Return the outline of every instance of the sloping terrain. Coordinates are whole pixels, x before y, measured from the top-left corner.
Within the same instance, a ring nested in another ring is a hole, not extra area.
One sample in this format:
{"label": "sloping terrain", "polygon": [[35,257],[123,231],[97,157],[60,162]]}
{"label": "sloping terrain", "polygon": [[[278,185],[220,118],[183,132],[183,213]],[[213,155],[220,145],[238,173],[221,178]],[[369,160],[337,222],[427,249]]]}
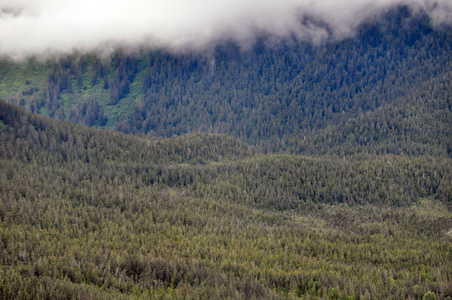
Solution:
{"label": "sloping terrain", "polygon": [[449,158],[382,155],[312,158],[291,155],[265,156],[236,140],[216,135],[192,135],[156,140],[59,122],[28,113],[15,106],[0,101],[0,180],[0,293],[3,298],[37,299],[52,298],[100,299],[137,297],[176,298],[241,298],[352,297],[399,298],[420,297],[430,290],[442,299],[451,296],[450,239],[446,234],[452,227],[452,216],[450,212],[452,165]]}
{"label": "sloping terrain", "polygon": [[[45,63],[35,58],[21,64],[5,61],[0,63],[0,97],[24,105],[33,111],[61,120],[65,119],[85,125],[162,137],[198,132],[218,133],[236,137],[266,152],[280,152],[310,155],[329,153],[336,154],[350,154],[358,152],[377,153],[450,155],[451,119],[451,54],[452,37],[450,28],[434,27],[430,18],[421,12],[415,13],[406,7],[398,7],[358,27],[355,36],[340,40],[332,40],[320,45],[285,40],[275,45],[270,36],[261,36],[251,49],[244,49],[233,42],[224,42],[205,52],[174,53],[163,50],[142,50],[134,54],[119,50],[108,59],[100,59],[96,54],[86,55],[76,54]],[[432,141],[439,130],[442,139]]]}
{"label": "sloping terrain", "polygon": [[392,9],[357,27],[355,36],[314,45],[290,39],[274,43],[273,37],[262,34],[251,48],[243,48],[232,41],[224,41],[203,52],[172,52],[162,49],[118,50],[108,57],[76,53],[45,62],[36,57],[23,62],[0,60],[0,112],[0,299],[182,299],[415,299],[452,299],[451,235],[452,223],[452,30],[445,25],[437,27],[426,13],[402,6]]}

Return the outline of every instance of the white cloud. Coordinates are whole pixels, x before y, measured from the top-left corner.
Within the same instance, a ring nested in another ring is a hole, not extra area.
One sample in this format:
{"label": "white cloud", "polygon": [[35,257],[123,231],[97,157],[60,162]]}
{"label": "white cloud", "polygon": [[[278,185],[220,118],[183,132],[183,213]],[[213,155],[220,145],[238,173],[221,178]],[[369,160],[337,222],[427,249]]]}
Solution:
{"label": "white cloud", "polygon": [[300,24],[299,15],[309,15],[327,24],[333,29],[336,36],[345,36],[351,34],[354,26],[361,21],[374,15],[391,5],[405,3],[414,7],[427,9],[438,22],[450,20],[452,15],[452,0],[362,0],[358,1],[342,0],[164,0],[0,0],[0,54],[15,57],[22,57],[27,55],[66,52],[76,49],[83,51],[100,49],[106,45],[124,44],[134,46],[146,44],[173,48],[188,47],[200,47],[212,41],[226,36],[244,42],[251,39],[256,31],[263,31],[280,36],[294,35],[303,39],[319,40],[328,35],[323,28],[310,23]]}

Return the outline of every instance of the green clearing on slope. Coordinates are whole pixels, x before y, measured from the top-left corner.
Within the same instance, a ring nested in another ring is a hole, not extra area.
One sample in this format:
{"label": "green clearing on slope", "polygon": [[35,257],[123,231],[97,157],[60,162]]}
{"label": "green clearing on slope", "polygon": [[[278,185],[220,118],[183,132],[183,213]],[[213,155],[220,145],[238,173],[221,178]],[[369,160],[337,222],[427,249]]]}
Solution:
{"label": "green clearing on slope", "polygon": [[36,59],[19,64],[4,61],[0,63],[0,96],[5,100],[22,104],[32,111],[61,120],[66,120],[91,126],[159,137],[170,137],[195,132],[216,133],[236,137],[266,153],[287,153],[313,156],[326,154],[347,155],[358,153],[452,156],[452,116],[451,59],[452,31],[450,27],[434,28],[426,15],[402,6],[389,11],[379,19],[362,24],[356,30],[356,36],[318,46],[305,43],[284,41],[273,47],[269,46],[269,37],[261,36],[252,49],[244,50],[232,42],[225,42],[204,53],[172,53],[162,50],[143,50],[133,56],[120,49],[110,57],[102,59],[93,54],[68,56],[44,63]]}

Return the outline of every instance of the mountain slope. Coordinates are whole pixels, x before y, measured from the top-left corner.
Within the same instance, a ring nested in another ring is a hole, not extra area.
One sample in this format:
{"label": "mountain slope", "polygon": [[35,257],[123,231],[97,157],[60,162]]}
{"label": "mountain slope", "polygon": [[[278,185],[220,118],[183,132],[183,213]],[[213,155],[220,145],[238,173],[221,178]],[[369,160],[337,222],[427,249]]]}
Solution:
{"label": "mountain slope", "polygon": [[426,14],[400,6],[357,26],[355,36],[314,45],[289,39],[275,43],[273,36],[261,35],[250,49],[225,40],[204,52],[171,53],[163,49],[131,51],[120,49],[107,58],[92,54],[75,54],[45,62],[34,58],[22,63],[0,60],[0,97],[19,105],[0,101],[0,299],[13,299],[387,299],[452,298],[452,275],[450,237],[452,226],[452,30],[433,26]]}
{"label": "mountain slope", "polygon": [[374,111],[361,112],[355,117],[347,119],[308,134],[301,138],[292,139],[287,147],[293,151],[305,152],[316,155],[330,153],[342,155],[362,152],[382,154],[386,153],[416,155],[431,154],[429,155],[452,156],[452,85],[452,74],[449,70],[438,77],[420,83],[406,91],[405,95],[398,97],[391,103],[382,105]]}
{"label": "mountain slope", "polygon": [[[123,132],[142,133],[160,137],[167,137],[193,132],[221,133],[238,138],[266,152],[284,152],[310,154],[363,152],[450,155],[450,133],[451,95],[450,82],[452,34],[449,28],[433,28],[428,16],[400,7],[358,27],[356,36],[315,46],[311,44],[294,41],[284,41],[275,45],[269,36],[261,36],[251,50],[242,49],[231,41],[220,44],[208,52],[174,54],[163,50],[143,51],[132,56],[120,51],[107,60],[102,60],[93,55],[75,55],[45,64],[32,60],[22,66],[3,61],[1,69],[1,94],[7,100],[12,98],[37,112],[60,119],[66,119],[91,126],[113,128]],[[366,130],[366,141],[355,140],[350,131],[361,132],[368,124],[384,130]],[[431,131],[441,134],[431,148]],[[329,139],[332,131],[336,141],[320,145],[319,141]],[[395,130],[387,114],[399,120]],[[427,108],[433,104],[436,109]]]}

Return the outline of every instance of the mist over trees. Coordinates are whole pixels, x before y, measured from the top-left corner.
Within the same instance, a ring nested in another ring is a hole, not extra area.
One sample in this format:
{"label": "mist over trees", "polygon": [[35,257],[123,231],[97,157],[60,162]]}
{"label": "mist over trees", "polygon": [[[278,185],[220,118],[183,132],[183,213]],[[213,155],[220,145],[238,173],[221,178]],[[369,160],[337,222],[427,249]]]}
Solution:
{"label": "mist over trees", "polygon": [[[355,36],[339,41],[332,41],[322,46],[286,40],[279,44],[271,44],[271,36],[262,35],[250,50],[243,50],[234,42],[224,42],[208,53],[173,53],[162,50],[144,51],[134,54],[118,51],[109,59],[101,59],[95,56],[70,56],[60,60],[51,67],[45,83],[39,78],[16,90],[16,103],[21,102],[35,112],[77,122],[83,118],[70,118],[71,113],[82,102],[94,97],[106,116],[107,122],[92,122],[96,127],[115,128],[124,132],[148,134],[157,137],[167,137],[193,132],[221,133],[236,137],[267,152],[301,153],[311,155],[330,153],[342,155],[352,152],[399,153],[414,155],[426,153],[425,145],[437,144],[434,153],[451,154],[450,94],[452,37],[448,28],[434,28],[428,15],[415,13],[406,6],[388,11],[382,18],[361,24]],[[5,78],[27,79],[4,61]],[[444,139],[438,140],[430,134],[432,127],[439,128],[444,134]],[[26,68],[41,68],[32,61]]]}
{"label": "mist over trees", "polygon": [[[0,60],[0,99],[0,136],[0,299],[422,299],[452,299],[451,235],[452,225],[452,29],[435,21],[442,9],[417,9],[412,4],[389,9],[354,28],[356,34],[316,41],[262,32],[246,47],[234,37],[220,41],[204,51],[176,51],[170,48],[115,49],[108,57],[84,51],[46,61],[34,58],[19,63],[6,59]],[[333,38],[338,30],[312,16],[299,26],[322,28]],[[12,10],[0,10],[0,17],[9,18]]]}

